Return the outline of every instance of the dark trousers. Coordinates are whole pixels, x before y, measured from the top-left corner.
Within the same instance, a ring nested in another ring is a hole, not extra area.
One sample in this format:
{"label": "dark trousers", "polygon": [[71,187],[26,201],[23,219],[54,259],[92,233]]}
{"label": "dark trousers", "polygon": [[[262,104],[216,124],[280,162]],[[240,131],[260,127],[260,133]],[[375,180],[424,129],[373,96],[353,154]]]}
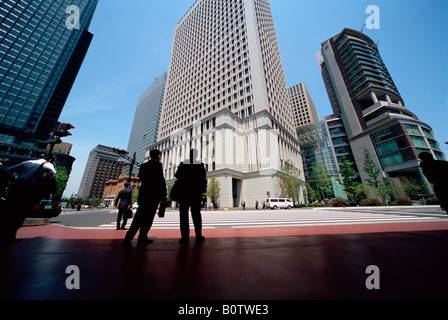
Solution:
{"label": "dark trousers", "polygon": [[123,220],[123,225],[122,223],[121,228],[125,228],[125,227],[127,223],[128,218],[127,213],[127,208],[120,208],[118,209],[117,224],[117,228],[120,228],[121,220],[122,218]]}
{"label": "dark trousers", "polygon": [[1,238],[8,241],[15,240],[17,232],[23,224],[29,213],[29,210],[33,208],[40,200],[41,196],[39,190],[36,190],[36,186],[32,182],[19,180],[15,182],[13,186],[9,189],[7,197],[2,209],[6,212],[1,213],[3,217],[3,224],[1,228]]}
{"label": "dark trousers", "polygon": [[147,203],[139,203],[139,207],[134,217],[130,227],[126,234],[125,239],[129,241],[133,239],[139,230],[139,239],[144,240],[148,239],[147,235],[152,225],[160,200],[155,201],[151,201]]}
{"label": "dark trousers", "polygon": [[195,230],[196,238],[202,237],[202,218],[200,210],[201,200],[198,201],[180,201],[180,206],[179,210],[180,214],[180,228],[182,239],[187,240],[189,239],[190,232],[189,221],[189,217],[188,212],[191,207],[191,213]]}

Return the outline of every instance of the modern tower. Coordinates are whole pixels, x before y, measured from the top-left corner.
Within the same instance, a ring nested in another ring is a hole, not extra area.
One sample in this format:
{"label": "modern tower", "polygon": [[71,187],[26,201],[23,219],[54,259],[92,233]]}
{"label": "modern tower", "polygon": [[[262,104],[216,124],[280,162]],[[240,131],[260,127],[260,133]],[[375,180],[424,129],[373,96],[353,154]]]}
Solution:
{"label": "modern tower", "polygon": [[190,148],[197,148],[200,159],[206,166],[209,178],[214,177],[219,181],[221,189],[219,203],[221,207],[236,207],[244,200],[248,205],[266,198],[268,192],[273,196],[279,196],[277,177],[283,161],[290,160],[303,172],[287,87],[269,0],[197,0],[177,24],[175,30],[157,142],[148,149],[157,148],[163,152],[162,161],[168,183],[173,183],[177,166],[188,157]]}
{"label": "modern tower", "polygon": [[0,155],[10,159],[12,163],[18,162],[39,156],[46,147],[46,141],[56,126],[62,110],[88,49],[93,36],[88,30],[98,0],[51,0],[47,1],[29,0],[7,0],[0,3]]}
{"label": "modern tower", "polygon": [[335,118],[341,118],[350,147],[344,150],[352,153],[362,179],[367,178],[363,171],[364,149],[368,149],[378,167],[382,168],[384,178],[413,175],[418,176],[419,163],[418,154],[423,151],[431,152],[435,158],[445,160],[445,156],[435,138],[430,126],[420,121],[416,115],[405,107],[404,101],[390,75],[379,53],[378,47],[372,39],[360,32],[345,28],[342,32],[322,43],[321,51],[316,54]]}
{"label": "modern tower", "polygon": [[136,152],[136,162],[143,163],[145,159],[145,149],[156,142],[157,138],[160,115],[162,105],[167,73],[165,72],[155,80],[155,82],[140,96],[135,113],[134,119],[130,136],[127,150],[131,156]]}
{"label": "modern tower", "polygon": [[296,129],[302,126],[309,124],[319,122],[318,117],[316,109],[312,99],[304,83],[301,83],[290,88],[289,87],[289,91],[293,113],[295,126]]}
{"label": "modern tower", "polygon": [[121,174],[125,163],[119,160],[119,155],[113,152],[113,148],[101,145],[97,145],[90,153],[83,175],[78,192],[78,195],[85,199],[98,198],[102,198],[106,181],[113,179],[118,179]]}

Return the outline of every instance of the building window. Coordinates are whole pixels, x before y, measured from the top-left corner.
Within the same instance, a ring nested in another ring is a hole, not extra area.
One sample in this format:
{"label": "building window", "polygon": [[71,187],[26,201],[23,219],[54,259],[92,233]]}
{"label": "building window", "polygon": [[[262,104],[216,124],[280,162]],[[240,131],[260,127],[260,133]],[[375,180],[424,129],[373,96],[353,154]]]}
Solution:
{"label": "building window", "polygon": [[380,160],[383,166],[388,166],[404,162],[404,160],[400,152],[395,152],[384,156],[380,156]]}

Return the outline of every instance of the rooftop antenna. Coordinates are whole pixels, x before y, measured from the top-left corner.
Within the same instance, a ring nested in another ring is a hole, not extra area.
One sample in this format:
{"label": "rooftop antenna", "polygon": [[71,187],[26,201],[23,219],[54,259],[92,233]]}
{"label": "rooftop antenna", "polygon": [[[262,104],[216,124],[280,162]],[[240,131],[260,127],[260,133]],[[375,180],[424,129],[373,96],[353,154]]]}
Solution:
{"label": "rooftop antenna", "polygon": [[365,22],[362,27],[360,32],[362,33],[363,31],[364,26],[366,26]]}

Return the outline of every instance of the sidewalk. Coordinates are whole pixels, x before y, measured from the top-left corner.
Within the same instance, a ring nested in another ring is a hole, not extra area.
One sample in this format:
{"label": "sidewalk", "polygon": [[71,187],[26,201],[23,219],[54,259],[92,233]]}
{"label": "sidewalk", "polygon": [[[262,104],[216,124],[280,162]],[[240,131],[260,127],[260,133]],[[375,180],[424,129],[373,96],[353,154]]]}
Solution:
{"label": "sidewalk", "polygon": [[[0,248],[1,299],[139,299],[162,300],[266,300],[336,299],[448,299],[448,222],[430,222],[332,226],[203,230],[207,241],[196,245],[193,240],[187,247],[178,244],[179,230],[152,230],[149,235],[155,239],[154,243],[142,248],[137,248],[134,242],[130,248],[122,246],[123,230],[83,230],[52,225],[21,228],[19,232],[22,241],[11,246]],[[366,288],[366,268],[371,265],[378,266],[380,273],[380,290],[370,290]],[[70,274],[65,272],[69,265],[78,266],[80,273],[80,289],[67,290],[66,281]]]}

